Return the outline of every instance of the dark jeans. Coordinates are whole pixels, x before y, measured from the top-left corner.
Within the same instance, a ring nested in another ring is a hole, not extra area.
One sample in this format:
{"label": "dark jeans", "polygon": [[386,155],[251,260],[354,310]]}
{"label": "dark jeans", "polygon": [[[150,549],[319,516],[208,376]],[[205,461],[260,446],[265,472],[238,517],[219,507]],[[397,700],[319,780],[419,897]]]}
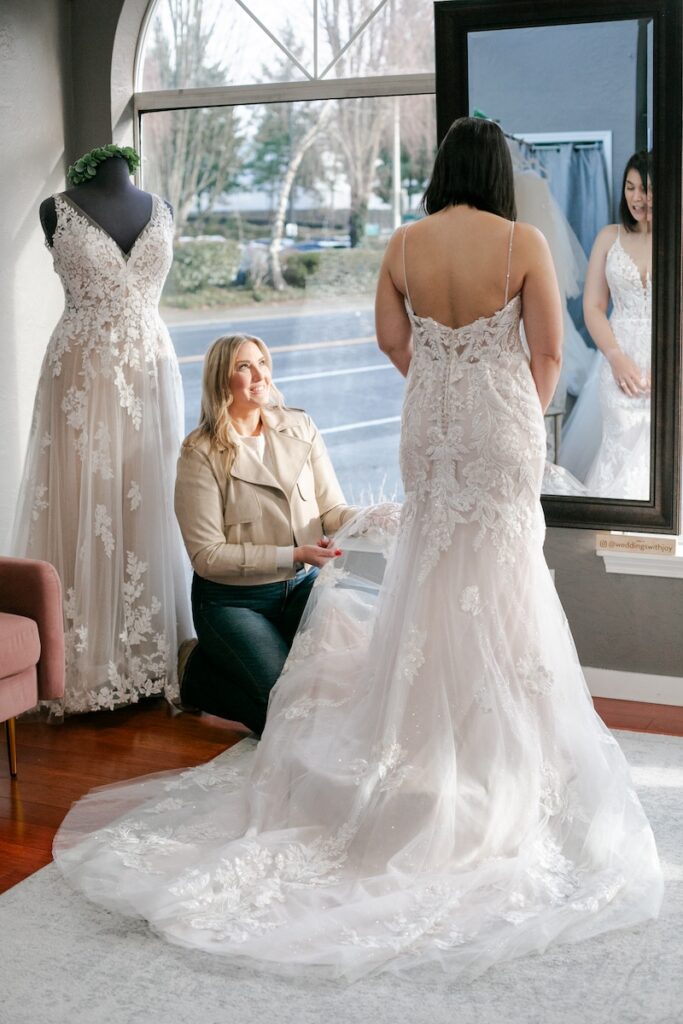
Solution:
{"label": "dark jeans", "polygon": [[230,720],[243,723],[260,735],[264,727],[270,691],[280,675],[317,573],[316,569],[301,569],[292,579],[282,582],[249,586],[225,585],[209,581],[195,574],[192,585],[192,607],[194,624],[199,643],[188,659],[182,680],[181,699],[183,703]]}

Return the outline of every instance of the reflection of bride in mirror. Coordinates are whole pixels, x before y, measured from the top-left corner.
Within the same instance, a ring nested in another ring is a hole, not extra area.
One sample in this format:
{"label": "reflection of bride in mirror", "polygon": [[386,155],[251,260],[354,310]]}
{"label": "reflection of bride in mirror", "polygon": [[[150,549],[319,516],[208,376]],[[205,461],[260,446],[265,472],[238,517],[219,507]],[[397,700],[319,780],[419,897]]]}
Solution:
{"label": "reflection of bride in mirror", "polygon": [[[584,288],[584,315],[587,328],[603,357],[599,373],[599,390],[602,421],[602,436],[597,453],[585,479],[587,493],[601,497],[648,500],[650,487],[651,281],[652,252],[651,209],[648,200],[649,155],[644,151],[633,155],[626,164],[619,211],[621,223],[605,226],[597,236],[590,257]],[[607,315],[610,301],[613,313]]]}

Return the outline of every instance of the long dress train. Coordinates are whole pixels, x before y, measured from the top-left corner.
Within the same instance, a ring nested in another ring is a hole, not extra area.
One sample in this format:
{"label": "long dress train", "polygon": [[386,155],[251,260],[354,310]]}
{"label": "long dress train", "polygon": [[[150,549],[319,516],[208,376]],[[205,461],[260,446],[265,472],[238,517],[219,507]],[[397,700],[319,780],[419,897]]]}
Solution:
{"label": "long dress train", "polygon": [[[456,330],[416,315],[406,301],[415,340],[402,417],[401,460],[406,499],[401,511],[379,508],[361,512],[336,535],[345,560],[321,570],[283,674],[273,691],[262,741],[245,740],[208,764],[95,791],[72,808],[55,841],[55,860],[66,878],[90,898],[122,913],[141,915],[168,940],[279,970],[356,978],[369,972],[441,965],[452,975],[475,976],[497,961],[544,949],[552,940],[575,941],[657,915],[663,886],[653,835],[633,788],[622,752],[593,710],[566,621],[543,556],[544,523],[539,498],[546,446],[543,416],[520,336],[521,299],[518,294],[494,314]],[[368,550],[386,542],[387,565],[381,583],[380,556]]]}
{"label": "long dress train", "polygon": [[16,513],[12,550],[15,555],[46,560],[55,564],[63,586],[67,673],[64,699],[48,704],[52,715],[112,708],[154,693],[177,694],[176,665],[178,641],[191,634],[186,558],[172,508],[175,466],[183,429],[182,388],[177,359],[168,332],[158,313],[159,296],[172,259],[173,219],[163,200],[154,195],[150,219],[127,255],[107,233],[64,195],[55,195],[57,222],[51,253],[65,292],[65,310],[51,337],[40,373],[24,475]]}

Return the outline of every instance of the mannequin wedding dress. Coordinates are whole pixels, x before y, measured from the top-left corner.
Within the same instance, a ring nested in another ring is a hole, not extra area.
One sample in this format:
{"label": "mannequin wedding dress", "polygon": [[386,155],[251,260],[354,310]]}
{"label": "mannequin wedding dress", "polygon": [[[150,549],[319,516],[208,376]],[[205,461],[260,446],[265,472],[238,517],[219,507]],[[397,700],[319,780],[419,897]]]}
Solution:
{"label": "mannequin wedding dress", "polygon": [[[374,971],[442,967],[452,975],[475,976],[495,962],[545,948],[552,941],[576,941],[656,916],[661,898],[661,876],[653,835],[633,788],[622,752],[593,709],[563,612],[543,557],[544,524],[539,498],[546,448],[543,414],[520,336],[521,297],[507,295],[499,311],[456,329],[417,315],[406,298],[414,345],[402,417],[401,457],[406,503],[362,511],[335,536],[346,557],[320,572],[283,674],[272,694],[261,743],[247,739],[206,765],[96,790],[73,807],[57,835],[53,853],[63,875],[88,897],[115,911],[142,916],[168,940],[274,970],[354,979]],[[388,559],[382,582],[378,582],[379,551]]]}
{"label": "mannequin wedding dress", "polygon": [[46,351],[38,385],[24,478],[17,509],[12,550],[18,556],[48,560],[56,566],[63,586],[67,669],[65,697],[49,706],[53,716],[115,707],[154,693],[177,694],[176,661],[178,642],[191,633],[184,551],[173,512],[175,465],[183,430],[181,381],[176,356],[157,309],[161,290],[172,259],[173,217],[163,200],[143,194],[130,183],[124,159],[108,159],[98,171],[98,181],[81,187],[107,212],[112,196],[124,206],[130,190],[135,205],[151,198],[151,214],[127,251],[67,193],[46,201],[44,223],[56,270],[64,287],[65,308]]}

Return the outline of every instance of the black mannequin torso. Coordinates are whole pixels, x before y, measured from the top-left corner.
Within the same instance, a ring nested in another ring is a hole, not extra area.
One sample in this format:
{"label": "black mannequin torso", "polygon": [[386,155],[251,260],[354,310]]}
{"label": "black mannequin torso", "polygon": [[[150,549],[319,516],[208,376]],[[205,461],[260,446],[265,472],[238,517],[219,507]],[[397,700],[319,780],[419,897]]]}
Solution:
{"label": "black mannequin torso", "polygon": [[[65,190],[64,195],[114,240],[124,254],[128,254],[149,221],[153,210],[153,197],[132,184],[127,161],[121,157],[112,157],[99,164],[96,176],[88,181]],[[54,198],[50,196],[41,203],[39,212],[42,227],[49,246],[52,246],[57,223],[57,217]]]}

